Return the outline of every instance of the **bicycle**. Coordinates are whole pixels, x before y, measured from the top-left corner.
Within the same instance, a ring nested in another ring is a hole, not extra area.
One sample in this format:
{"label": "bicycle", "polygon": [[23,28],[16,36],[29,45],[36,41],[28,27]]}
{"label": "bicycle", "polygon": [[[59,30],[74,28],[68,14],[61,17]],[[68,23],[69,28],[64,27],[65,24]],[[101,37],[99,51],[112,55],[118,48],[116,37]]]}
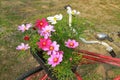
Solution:
{"label": "bicycle", "polygon": [[[39,80],[57,80],[57,79],[54,75],[53,77],[52,70],[48,70],[50,69],[45,65],[45,61],[42,54],[42,51],[37,51],[35,55],[35,53],[31,51],[31,53],[33,56],[37,61],[37,62],[41,65],[37,67],[32,69],[29,71],[23,74],[18,78],[16,79],[18,80],[22,80],[27,79],[25,80],[30,80],[29,77],[30,77],[37,73],[42,71],[43,69],[46,73],[46,74],[42,76]],[[81,52],[83,56],[83,58],[84,58],[98,62],[105,63],[113,65],[120,67],[120,59],[118,58],[114,58],[109,56],[105,56],[100,54],[97,54],[93,52],[91,52],[84,50],[79,50],[78,53],[79,51],[78,56]],[[71,69],[76,76],[76,79],[78,80],[82,80],[82,78],[76,71],[76,69],[78,65],[76,65],[71,68],[73,69]],[[119,80],[120,78],[119,76],[119,79],[115,79],[115,80]]]}
{"label": "bicycle", "polygon": [[[77,80],[82,80],[82,79],[81,75],[78,74],[77,69],[78,65],[85,64],[90,64],[94,63],[93,64],[97,62],[99,62],[112,65],[120,67],[120,60],[119,58],[115,58],[116,55],[113,50],[112,47],[110,47],[107,43],[103,42],[95,41],[87,41],[83,38],[80,37],[81,40],[86,43],[98,43],[103,45],[106,46],[107,50],[108,50],[112,57],[103,55],[99,54],[101,53],[90,52],[86,50],[76,50],[78,51],[78,55],[81,55],[82,53],[82,58],[83,58],[94,61],[95,62],[90,63],[92,62],[88,63],[90,62],[86,63],[82,63],[75,65],[71,67],[72,72],[75,74]],[[34,52],[31,50],[30,50],[32,55],[37,61],[40,65],[39,66],[34,68],[23,74],[19,77],[18,76],[17,80],[22,80],[27,79],[25,80],[30,80],[30,79],[32,76],[37,74],[43,70],[45,71],[45,73],[41,78],[40,76],[39,80],[58,80],[56,76],[55,77],[53,73],[52,75],[52,71],[48,66],[47,67],[45,63],[46,63],[45,59],[43,57],[43,51],[40,51],[36,50],[36,52]],[[69,26],[74,33],[75,31],[76,35],[78,33],[74,30],[76,29],[72,29],[71,24],[72,20],[72,16],[73,15],[69,14],[70,17],[69,22]],[[120,77],[119,76],[114,79],[115,80],[120,80]]]}

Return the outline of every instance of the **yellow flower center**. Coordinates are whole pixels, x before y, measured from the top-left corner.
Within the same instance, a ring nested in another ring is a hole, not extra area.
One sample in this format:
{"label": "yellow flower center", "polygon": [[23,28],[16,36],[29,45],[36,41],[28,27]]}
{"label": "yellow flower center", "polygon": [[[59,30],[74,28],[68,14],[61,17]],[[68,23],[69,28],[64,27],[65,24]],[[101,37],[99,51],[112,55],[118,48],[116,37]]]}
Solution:
{"label": "yellow flower center", "polygon": [[58,18],[54,17],[54,21],[58,20],[56,19]]}
{"label": "yellow flower center", "polygon": [[51,50],[54,50],[54,47],[52,46],[51,45],[49,49]]}
{"label": "yellow flower center", "polygon": [[46,44],[46,42],[43,42],[42,45],[45,46]]}
{"label": "yellow flower center", "polygon": [[72,42],[69,43],[70,46],[74,46],[74,43]]}
{"label": "yellow flower center", "polygon": [[72,15],[76,14],[74,13],[76,12],[72,11]]}
{"label": "yellow flower center", "polygon": [[22,48],[23,51],[25,51],[25,48]]}
{"label": "yellow flower center", "polygon": [[46,30],[46,32],[50,32],[50,30]]}
{"label": "yellow flower center", "polygon": [[40,22],[41,27],[43,24],[43,22]]}
{"label": "yellow flower center", "polygon": [[57,57],[53,59],[54,63],[58,62],[58,58]]}
{"label": "yellow flower center", "polygon": [[27,30],[26,26],[25,25],[24,30]]}

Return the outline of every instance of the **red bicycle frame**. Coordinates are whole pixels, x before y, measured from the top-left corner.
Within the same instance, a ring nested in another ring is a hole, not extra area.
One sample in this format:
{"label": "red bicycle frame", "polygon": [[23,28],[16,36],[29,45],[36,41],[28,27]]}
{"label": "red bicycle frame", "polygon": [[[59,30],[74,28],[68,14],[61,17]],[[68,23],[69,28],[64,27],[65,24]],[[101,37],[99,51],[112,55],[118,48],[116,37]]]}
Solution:
{"label": "red bicycle frame", "polygon": [[[83,58],[97,62],[105,63],[108,64],[120,67],[120,59],[119,58],[115,58],[108,56],[102,55],[97,53],[91,52],[84,50],[79,50],[78,53],[78,55],[81,55],[82,53]],[[46,74],[41,78],[38,80],[47,80],[45,79],[52,80],[56,80],[58,79],[54,77],[56,76],[52,77],[50,76],[53,75],[49,73],[51,73],[51,70],[50,72],[44,64],[43,58],[40,56],[42,56],[41,53],[43,52],[38,52],[37,54],[33,54],[33,55],[37,61],[38,61],[43,68],[47,74]],[[75,75],[77,79],[78,80],[82,80],[82,78],[76,71],[75,69],[73,72]],[[114,80],[120,80],[120,76],[116,76],[118,77],[114,78]],[[49,76],[51,79],[48,79]]]}

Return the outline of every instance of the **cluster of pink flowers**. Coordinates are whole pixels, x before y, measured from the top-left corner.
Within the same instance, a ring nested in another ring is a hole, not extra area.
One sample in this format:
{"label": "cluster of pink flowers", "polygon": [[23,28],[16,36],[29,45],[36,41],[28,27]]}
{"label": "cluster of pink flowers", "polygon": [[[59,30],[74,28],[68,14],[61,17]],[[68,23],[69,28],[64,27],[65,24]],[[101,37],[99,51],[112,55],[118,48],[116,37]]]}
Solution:
{"label": "cluster of pink flowers", "polygon": [[62,62],[63,55],[63,51],[59,51],[59,46],[60,48],[59,43],[58,45],[56,41],[54,41],[52,42],[49,38],[45,39],[46,38],[40,38],[40,40],[41,41],[37,42],[38,47],[44,51],[47,51],[47,54],[50,55],[50,58],[48,58],[48,64],[52,65],[52,67],[54,67],[59,64],[60,64],[61,60]]}
{"label": "cluster of pink flowers", "polygon": [[[40,20],[37,20],[36,22],[36,26],[38,29],[38,33],[45,38],[40,38],[40,40],[41,41],[37,42],[38,47],[44,51],[47,51],[47,54],[51,57],[49,58],[48,59],[48,64],[52,65],[52,67],[54,67],[59,64],[60,64],[61,61],[62,63],[63,57],[63,51],[60,51],[59,49],[60,45],[55,41],[52,42],[50,38],[51,34],[51,32],[55,32],[54,27],[54,26],[49,25],[47,21],[44,19]],[[70,40],[70,39],[66,42],[65,43],[68,48],[76,48],[78,46],[78,42],[74,41],[76,40]]]}
{"label": "cluster of pink flowers", "polygon": [[49,23],[45,20],[47,19],[43,19],[41,20],[37,20],[36,23],[36,28],[38,28],[38,33],[45,38],[40,38],[40,40],[41,41],[37,42],[38,47],[44,51],[48,52],[46,53],[51,57],[49,58],[48,59],[48,64],[52,65],[52,67],[54,67],[59,64],[61,63],[59,62],[62,62],[63,55],[63,51],[59,51],[59,49],[60,45],[56,43],[58,42],[54,41],[52,43],[52,40],[50,38],[52,32],[55,32],[54,27],[54,26],[47,24]]}
{"label": "cluster of pink flowers", "polygon": [[[37,41],[38,48],[42,49],[42,50],[47,52],[47,55],[51,56],[48,58],[48,64],[52,66],[53,67],[54,67],[62,62],[63,58],[63,56],[64,52],[59,49],[60,45],[59,44],[58,45],[56,41],[52,41],[50,38],[52,32],[55,32],[54,27],[55,26],[49,25],[49,24],[45,18],[44,18],[40,20],[38,20],[36,21],[35,26],[36,27],[33,27],[38,29],[38,33],[42,36],[44,37],[42,39],[41,37],[38,43]],[[69,40],[65,42],[65,46],[69,48],[76,48],[78,46],[78,42],[74,41],[76,40],[67,39]],[[22,31],[23,32],[29,29],[32,25],[30,24],[25,24],[27,25],[22,24],[21,26],[18,26],[18,30]],[[21,45],[18,45],[16,49],[19,50],[26,50],[30,48],[31,47],[27,44],[21,43]],[[26,41],[30,39],[30,37],[26,35],[24,38],[25,41],[26,39]]]}

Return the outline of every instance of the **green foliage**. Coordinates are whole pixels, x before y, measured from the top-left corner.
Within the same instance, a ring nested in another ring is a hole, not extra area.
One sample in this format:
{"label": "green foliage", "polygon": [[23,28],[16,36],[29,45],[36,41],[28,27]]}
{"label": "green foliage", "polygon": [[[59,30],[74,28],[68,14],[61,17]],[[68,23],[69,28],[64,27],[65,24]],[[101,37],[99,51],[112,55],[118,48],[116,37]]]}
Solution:
{"label": "green foliage", "polygon": [[26,52],[24,51],[20,51],[22,52],[18,52],[20,53],[16,56],[20,57],[24,55],[25,55]]}
{"label": "green foliage", "polygon": [[37,33],[38,32],[33,30],[32,34],[30,36],[30,45],[33,52],[35,52],[36,49],[38,49],[37,42],[39,41],[40,37],[41,36]]}

